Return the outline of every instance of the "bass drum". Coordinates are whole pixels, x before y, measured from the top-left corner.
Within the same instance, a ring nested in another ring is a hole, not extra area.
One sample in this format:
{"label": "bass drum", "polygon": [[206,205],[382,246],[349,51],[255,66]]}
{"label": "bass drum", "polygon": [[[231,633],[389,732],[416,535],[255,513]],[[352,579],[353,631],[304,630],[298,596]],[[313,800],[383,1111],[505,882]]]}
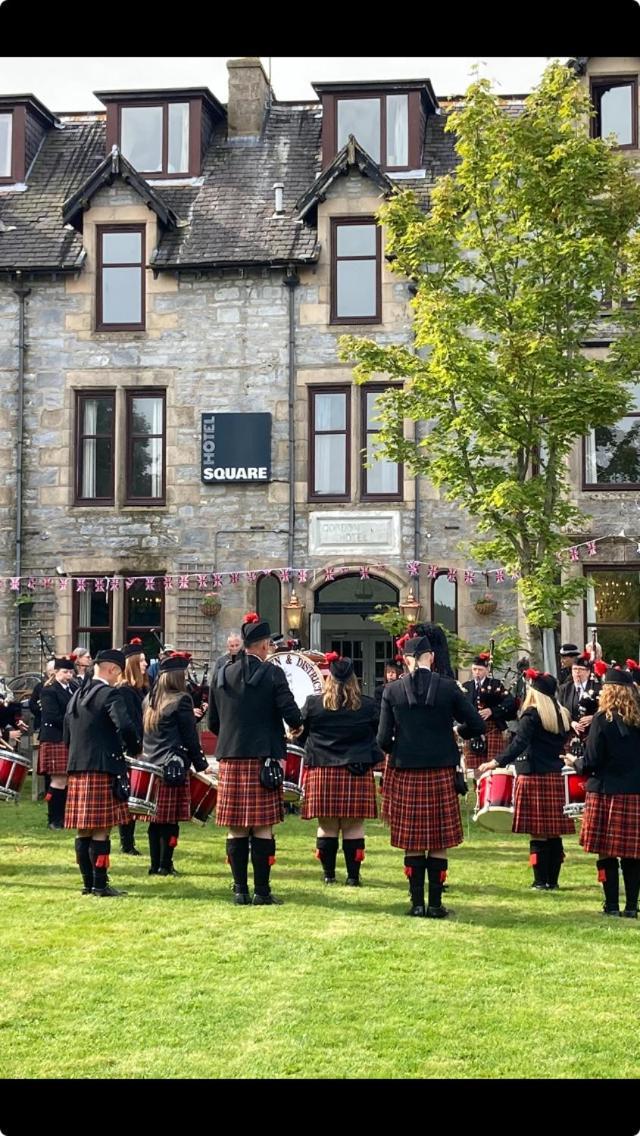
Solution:
{"label": "bass drum", "polygon": [[[324,677],[316,663],[302,652],[291,651],[278,653],[268,657],[269,662],[281,668],[285,675],[295,701],[301,710],[309,696],[324,693]],[[285,771],[284,798],[291,803],[297,803],[304,797],[303,778],[304,750],[294,744],[287,742],[287,761]]]}

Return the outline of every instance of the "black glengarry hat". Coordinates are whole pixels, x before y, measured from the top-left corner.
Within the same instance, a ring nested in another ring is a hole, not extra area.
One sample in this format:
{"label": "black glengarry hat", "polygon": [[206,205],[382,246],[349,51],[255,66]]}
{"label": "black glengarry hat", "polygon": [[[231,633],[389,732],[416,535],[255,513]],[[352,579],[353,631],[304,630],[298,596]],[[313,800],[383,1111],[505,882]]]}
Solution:
{"label": "black glengarry hat", "polygon": [[241,628],[242,639],[244,646],[248,646],[266,639],[272,639],[270,624],[265,620],[261,620],[259,615],[255,612],[250,612],[245,615]]}
{"label": "black glengarry hat", "polygon": [[110,648],[98,652],[96,656],[96,664],[106,663],[109,662],[117,664],[123,672],[124,671],[126,662],[125,656],[123,652],[114,648]]}

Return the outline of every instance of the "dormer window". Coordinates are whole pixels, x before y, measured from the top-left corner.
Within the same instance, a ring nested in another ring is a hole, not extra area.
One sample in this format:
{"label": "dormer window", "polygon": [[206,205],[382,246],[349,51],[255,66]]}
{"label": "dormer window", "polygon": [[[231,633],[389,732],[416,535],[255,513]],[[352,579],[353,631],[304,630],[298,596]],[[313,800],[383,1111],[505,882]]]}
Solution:
{"label": "dormer window", "polygon": [[189,169],[189,102],[167,103],[152,105],[122,106],[120,112],[120,137],[123,156],[142,174],[188,175]]}
{"label": "dormer window", "polygon": [[13,117],[12,113],[0,113],[0,179],[10,179],[12,170],[12,135]]}
{"label": "dormer window", "polygon": [[618,148],[634,149],[638,147],[638,83],[637,76],[610,76],[591,80],[591,93],[596,115],[593,124],[593,132],[595,136],[605,138],[612,134],[616,137]]}
{"label": "dormer window", "polygon": [[408,168],[409,121],[408,98],[407,94],[389,94],[374,98],[337,98],[337,127],[336,152],[340,150],[348,140],[349,135],[353,134],[361,145],[374,160],[388,169]]}

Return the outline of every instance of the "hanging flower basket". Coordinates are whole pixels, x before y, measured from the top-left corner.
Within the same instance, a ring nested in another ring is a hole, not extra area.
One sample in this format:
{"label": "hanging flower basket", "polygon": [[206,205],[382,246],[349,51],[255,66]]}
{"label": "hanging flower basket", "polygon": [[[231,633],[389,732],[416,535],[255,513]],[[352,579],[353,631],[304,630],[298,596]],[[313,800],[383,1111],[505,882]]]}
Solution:
{"label": "hanging flower basket", "polygon": [[203,596],[200,606],[201,612],[208,618],[215,618],[219,613],[221,611],[222,605],[220,598],[216,593],[208,593]]}
{"label": "hanging flower basket", "polygon": [[34,596],[30,593],[21,593],[15,597],[15,606],[26,615],[30,615],[34,606]]}
{"label": "hanging flower basket", "polygon": [[479,615],[492,615],[497,609],[498,605],[491,595],[487,594],[476,601],[475,609]]}

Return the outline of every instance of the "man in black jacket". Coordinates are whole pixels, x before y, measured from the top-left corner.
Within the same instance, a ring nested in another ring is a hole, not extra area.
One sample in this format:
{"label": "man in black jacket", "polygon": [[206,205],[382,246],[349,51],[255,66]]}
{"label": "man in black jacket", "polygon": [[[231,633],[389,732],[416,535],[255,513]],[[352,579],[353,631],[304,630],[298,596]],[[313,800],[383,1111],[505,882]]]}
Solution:
{"label": "man in black jacket", "polygon": [[[431,671],[433,652],[429,638],[421,636],[409,640],[403,648],[410,674],[388,685],[383,694],[377,741],[381,749],[389,753],[391,771],[387,808],[391,830],[391,845],[405,850],[405,874],[409,877],[412,905],[408,915],[443,919],[449,914],[440,901],[448,864],[447,849],[462,843],[463,835],[455,784],[455,770],[460,758],[454,731],[454,722],[465,723],[466,736],[480,736],[485,726],[476,709],[454,680]],[[425,874],[428,878],[428,904],[425,909]]]}
{"label": "man in black jacket", "polygon": [[76,857],[83,880],[82,894],[104,897],[117,897],[126,893],[110,887],[107,882],[110,848],[110,828],[130,820],[126,797],[123,801],[115,795],[118,777],[127,774],[123,749],[133,757],[141,751],[142,740],[128,712],[125,697],[115,684],[125,667],[125,656],[120,650],[109,649],[97,653],[94,678],[74,694],[68,706],[64,724],[65,740],[69,746],[68,773],[68,793],[65,816],[65,827],[79,830],[75,843]]}
{"label": "man in black jacket", "polygon": [[489,652],[482,652],[473,658],[471,668],[472,678],[462,684],[478,713],[484,722],[484,736],[480,744],[466,743],[464,749],[466,768],[476,771],[479,765],[486,760],[491,760],[504,749],[506,724],[507,720],[515,716],[515,699],[505,688],[501,680],[493,677],[489,672],[491,657]]}
{"label": "man in black jacket", "polygon": [[209,728],[218,735],[216,755],[219,761],[219,779],[216,824],[228,827],[227,855],[233,876],[235,902],[241,905],[251,903],[248,886],[248,858],[251,850],[255,893],[252,901],[256,905],[269,905],[282,902],[272,895],[269,882],[271,865],[275,862],[275,843],[271,826],[284,820],[283,785],[275,789],[263,787],[259,776],[266,761],[285,761],[286,743],[282,718],[292,730],[301,727],[301,715],[282,670],[265,662],[270,649],[271,630],[268,623],[254,613],[248,613],[242,626],[243,649],[238,658],[219,669],[209,708]]}

